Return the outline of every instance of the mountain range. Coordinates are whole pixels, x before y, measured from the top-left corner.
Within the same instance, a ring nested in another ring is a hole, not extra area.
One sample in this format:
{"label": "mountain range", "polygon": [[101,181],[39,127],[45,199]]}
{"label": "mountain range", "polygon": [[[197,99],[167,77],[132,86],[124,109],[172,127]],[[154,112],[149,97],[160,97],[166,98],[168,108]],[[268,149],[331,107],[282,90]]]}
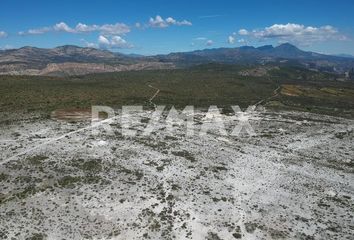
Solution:
{"label": "mountain range", "polygon": [[288,43],[284,43],[276,47],[269,45],[258,47],[246,46],[234,48],[220,48],[199,50],[188,52],[181,52],[152,56],[130,55],[93,48],[73,46],[69,45],[48,49],[32,47],[24,47],[17,49],[4,50],[0,51],[0,74],[5,75],[58,75],[62,76],[69,75],[80,75],[92,73],[125,71],[132,70],[165,69],[188,67],[194,65],[210,63],[241,64],[289,64],[304,67],[310,69],[338,73],[344,73],[354,67],[354,59],[346,57],[328,55],[304,51]]}

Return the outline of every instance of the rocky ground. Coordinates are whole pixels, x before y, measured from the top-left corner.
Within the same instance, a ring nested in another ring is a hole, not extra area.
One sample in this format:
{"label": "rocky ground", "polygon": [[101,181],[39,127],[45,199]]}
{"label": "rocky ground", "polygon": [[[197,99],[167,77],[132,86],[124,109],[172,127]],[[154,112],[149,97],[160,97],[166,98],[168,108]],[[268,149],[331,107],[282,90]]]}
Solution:
{"label": "rocky ground", "polygon": [[[252,137],[245,133],[239,136],[223,136],[217,131],[201,136],[186,137],[182,126],[172,134],[166,132],[163,124],[149,136],[126,137],[121,135],[119,123],[112,121],[109,126],[115,131],[108,132],[101,126],[91,128],[89,122],[61,121],[40,118],[34,113],[19,121],[11,121],[12,115],[3,116],[0,128],[0,239],[7,239],[314,239],[353,239],[354,231],[354,121],[346,119],[308,113],[265,111],[250,119],[257,135]],[[225,114],[224,119],[232,124],[238,121]],[[145,123],[143,121],[131,128],[142,130]],[[201,124],[201,118],[197,116],[195,124],[197,129]]]}

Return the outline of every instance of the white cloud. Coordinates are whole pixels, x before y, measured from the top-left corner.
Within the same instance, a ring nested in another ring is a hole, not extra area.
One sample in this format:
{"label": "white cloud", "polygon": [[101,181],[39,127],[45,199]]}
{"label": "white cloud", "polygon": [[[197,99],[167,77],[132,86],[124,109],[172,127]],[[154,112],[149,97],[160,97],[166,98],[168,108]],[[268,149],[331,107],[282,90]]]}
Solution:
{"label": "white cloud", "polygon": [[45,27],[38,29],[32,29],[28,30],[28,33],[31,34],[42,34],[51,30],[49,29],[51,28]]}
{"label": "white cloud", "polygon": [[175,24],[178,22],[176,20],[171,17],[168,17],[166,20],[167,23],[170,24]]}
{"label": "white cloud", "polygon": [[100,26],[99,27],[99,31],[104,34],[114,35],[117,34],[125,34],[129,32],[130,32],[130,27],[123,23],[117,23],[115,24],[107,24]]}
{"label": "white cloud", "polygon": [[99,36],[98,41],[99,44],[102,45],[109,45],[110,43],[110,42],[107,38],[103,36]]}
{"label": "white cloud", "polygon": [[111,46],[114,48],[130,48],[132,47],[131,44],[130,44],[125,40],[121,37],[119,36],[113,36],[111,40]]}
{"label": "white cloud", "polygon": [[187,26],[191,26],[192,24],[192,23],[186,20],[178,21],[171,17],[164,19],[160,16],[158,15],[154,18],[151,17],[149,20],[148,26],[158,28],[165,28],[172,25],[183,26],[183,25]]}
{"label": "white cloud", "polygon": [[94,48],[98,48],[98,44],[86,41],[85,39],[79,39],[84,43],[85,47]]}
{"label": "white cloud", "polygon": [[96,48],[99,46],[95,43],[87,42],[86,47],[92,48]]}
{"label": "white cloud", "polygon": [[106,36],[100,35],[98,39],[98,43],[99,47],[106,49],[117,49],[128,48],[132,48],[133,46],[120,36],[114,36],[110,37],[110,38]]}
{"label": "white cloud", "polygon": [[23,32],[24,31],[17,33],[20,35],[24,35],[43,34],[51,31],[55,31],[71,33],[81,33],[100,32],[101,34],[110,35],[121,35],[130,32],[130,27],[123,23],[108,24],[100,25],[88,25],[83,23],[79,23],[73,28],[68,25],[64,22],[60,22],[51,27],[44,27],[35,29],[31,29],[27,31]]}
{"label": "white cloud", "polygon": [[183,20],[179,22],[177,20],[176,25],[181,26],[185,25],[186,26],[192,26],[192,23],[191,22],[186,20]]}
{"label": "white cloud", "polygon": [[27,31],[21,31],[17,33],[22,36],[27,35],[38,35],[43,34],[49,32],[53,30],[51,27],[44,27],[35,29],[30,29]]}
{"label": "white cloud", "polygon": [[7,36],[8,34],[6,32],[2,31],[0,31],[0,38],[8,37]]}
{"label": "white cloud", "polygon": [[[131,31],[131,27],[123,23],[107,24],[100,25],[94,24],[90,25],[83,23],[79,22],[76,26],[70,26],[64,22],[60,22],[52,26],[48,26],[39,28],[35,28],[24,31],[18,32],[19,35],[36,35],[43,34],[49,32],[62,32],[78,34],[85,33],[97,32],[104,36],[111,35],[109,36],[118,35],[123,35]],[[163,28],[174,25],[177,26],[190,26],[193,24],[186,20],[178,21],[171,17],[164,19],[158,15],[154,18],[150,18],[149,23],[144,26],[140,23],[136,23],[135,26],[137,28],[152,27]],[[3,37],[7,35],[5,32],[0,32],[0,37]]]}
{"label": "white cloud", "polygon": [[56,31],[71,32],[71,33],[75,32],[75,30],[69,27],[66,23],[62,22],[55,24],[53,28]]}
{"label": "white cloud", "polygon": [[141,28],[142,27],[141,24],[142,23],[136,22],[135,25],[136,28]]}
{"label": "white cloud", "polygon": [[229,36],[228,39],[228,43],[230,44],[234,44],[235,42],[235,37],[231,36]]}
{"label": "white cloud", "polygon": [[123,23],[110,24],[98,25],[88,25],[80,23],[75,27],[74,31],[77,33],[81,33],[98,31],[102,33],[103,34],[113,35],[120,34],[124,34],[130,32],[130,27]]}
{"label": "white cloud", "polygon": [[158,15],[154,18],[151,17],[149,20],[149,26],[154,27],[163,28],[168,27],[168,23],[163,19],[162,18],[162,17]]}
{"label": "white cloud", "polygon": [[207,46],[209,46],[213,45],[214,42],[212,40],[208,40],[206,43]]}
{"label": "white cloud", "polygon": [[239,43],[242,45],[248,45],[247,41],[244,39],[239,39],[238,42]]}
{"label": "white cloud", "polygon": [[[284,41],[296,43],[306,45],[316,42],[331,40],[344,40],[348,39],[345,36],[338,32],[338,30],[333,27],[328,25],[319,27],[305,26],[300,24],[288,23],[286,24],[275,24],[266,28],[258,30],[253,30],[252,32],[248,32],[250,36],[254,37],[261,40],[268,39],[276,39],[280,41]],[[240,34],[241,29],[238,33]]]}
{"label": "white cloud", "polygon": [[95,43],[87,42],[86,45],[86,47],[91,48],[98,48],[98,45]]}
{"label": "white cloud", "polygon": [[245,29],[241,29],[238,31],[239,35],[243,35],[244,36],[249,34],[249,32]]}
{"label": "white cloud", "polygon": [[97,31],[99,27],[100,26],[94,25],[87,25],[82,23],[78,23],[75,28],[76,31],[81,33],[88,32]]}
{"label": "white cloud", "polygon": [[211,40],[205,37],[198,37],[191,40],[193,41],[192,44],[193,46],[197,45],[202,46],[204,45],[209,46],[213,45],[214,42]]}

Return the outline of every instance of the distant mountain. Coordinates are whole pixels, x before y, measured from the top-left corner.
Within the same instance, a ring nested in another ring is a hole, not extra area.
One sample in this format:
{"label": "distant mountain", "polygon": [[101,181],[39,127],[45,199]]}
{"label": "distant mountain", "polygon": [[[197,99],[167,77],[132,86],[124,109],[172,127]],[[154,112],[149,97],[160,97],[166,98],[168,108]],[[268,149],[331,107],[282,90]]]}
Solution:
{"label": "distant mountain", "polygon": [[107,63],[115,63],[121,61],[125,61],[129,58],[122,54],[116,54],[109,51],[92,48],[83,48],[75,46],[70,45],[66,45],[50,49],[45,49],[33,47],[28,47],[28,46],[17,49],[15,49],[0,51],[0,64],[9,63],[20,63],[32,65],[37,65],[38,67],[42,67],[49,63],[61,63],[70,61],[73,62],[98,63],[106,62]]}
{"label": "distant mountain", "polygon": [[335,55],[332,56],[342,57],[349,58],[354,58],[354,56],[349,54],[337,54]]}
{"label": "distant mountain", "polygon": [[269,45],[262,46],[257,48],[251,46],[247,46],[235,48],[227,48],[207,49],[188,52],[173,53],[165,55],[159,55],[152,57],[156,60],[164,62],[172,62],[178,66],[186,66],[194,64],[209,63],[214,62],[218,63],[239,64],[263,64],[268,63],[281,64],[285,63],[302,66],[308,68],[331,72],[343,73],[354,66],[354,60],[352,59],[342,57],[320,54],[312,52],[302,51],[295,46],[288,43],[284,43],[276,47]]}
{"label": "distant mountain", "polygon": [[271,51],[275,48],[271,45],[265,45],[260,47],[259,47],[256,49],[263,51]]}
{"label": "distant mountain", "polygon": [[99,72],[111,72],[133,70],[171,68],[179,67],[180,68],[196,65],[210,63],[245,64],[290,64],[323,71],[339,73],[343,73],[354,67],[354,58],[327,55],[304,51],[288,43],[285,43],[278,46],[267,45],[256,48],[251,46],[246,46],[234,48],[220,48],[199,50],[188,52],[183,52],[171,53],[166,55],[144,56],[132,54],[128,55],[94,48],[85,48],[70,45],[62,46],[51,49],[46,49],[30,47],[0,51],[0,74],[51,75],[78,75]]}
{"label": "distant mountain", "polygon": [[292,45],[288,43],[284,43],[274,48],[267,50],[268,49],[264,50],[262,49],[260,50],[268,53],[273,56],[283,58],[295,59],[302,58],[310,58],[312,57],[312,53],[303,51]]}
{"label": "distant mountain", "polygon": [[136,56],[131,56],[119,53],[115,53],[105,50],[93,48],[81,47],[69,45],[65,45],[51,49],[45,49],[27,46],[17,49],[6,50],[0,51],[0,74],[21,75],[79,75],[98,72],[112,72],[130,70],[154,69],[169,68],[173,67],[172,64],[156,62]]}

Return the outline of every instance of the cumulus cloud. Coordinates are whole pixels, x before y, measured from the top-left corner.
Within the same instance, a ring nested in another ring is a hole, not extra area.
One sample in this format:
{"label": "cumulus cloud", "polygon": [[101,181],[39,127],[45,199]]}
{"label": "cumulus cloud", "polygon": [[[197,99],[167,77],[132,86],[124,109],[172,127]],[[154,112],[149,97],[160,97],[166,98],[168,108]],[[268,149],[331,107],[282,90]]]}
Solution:
{"label": "cumulus cloud", "polygon": [[53,28],[56,31],[70,32],[73,33],[75,32],[75,30],[69,27],[66,23],[62,22],[55,24]]}
{"label": "cumulus cloud", "polygon": [[100,35],[98,39],[98,45],[100,48],[109,49],[117,49],[128,48],[132,48],[133,46],[120,36],[115,36],[109,37],[101,35]]}
{"label": "cumulus cloud", "polygon": [[209,46],[213,45],[214,42],[211,40],[205,37],[197,37],[191,40],[193,41],[191,45],[194,46],[198,45],[199,46],[205,46],[203,45]]}
{"label": "cumulus cloud", "polygon": [[168,27],[168,23],[160,16],[159,15],[154,18],[150,18],[149,21],[149,26],[154,27],[163,28]]}
{"label": "cumulus cloud", "polygon": [[45,27],[37,29],[32,29],[28,30],[28,33],[31,34],[42,34],[50,31],[50,28],[48,27]]}
{"label": "cumulus cloud", "polygon": [[110,35],[121,35],[130,32],[130,27],[123,23],[108,24],[100,25],[89,25],[82,23],[78,23],[75,27],[71,27],[64,22],[60,22],[51,27],[44,27],[35,29],[31,29],[27,31],[23,32],[19,32],[19,35],[24,35],[43,34],[52,31],[62,32],[73,33],[81,33],[100,32],[101,34]]}
{"label": "cumulus cloud", "polygon": [[97,31],[99,28],[99,26],[97,25],[87,25],[82,23],[78,23],[75,28],[76,32],[84,33],[87,32]]}
{"label": "cumulus cloud", "polygon": [[169,18],[166,18],[166,23],[171,24],[175,24],[178,22],[176,20],[171,17],[167,17]]}
{"label": "cumulus cloud", "polygon": [[7,37],[7,33],[3,31],[0,31],[0,38],[2,38]]}
{"label": "cumulus cloud", "polygon": [[172,25],[183,26],[183,25],[187,26],[191,26],[192,24],[191,22],[186,20],[178,21],[171,17],[164,19],[160,16],[158,15],[154,18],[150,17],[148,24],[149,27],[161,28],[165,28],[168,27]]}
{"label": "cumulus cloud", "polygon": [[242,38],[243,39],[239,39],[238,42],[239,43],[242,45],[248,45],[247,41],[246,40]]}
{"label": "cumulus cloud", "polygon": [[[301,25],[301,24],[288,23],[286,24],[275,24],[271,26],[267,27],[263,29],[254,30],[250,32],[242,28],[239,32],[240,35],[246,35],[248,34],[241,34],[241,31],[244,30],[251,36],[261,40],[272,39],[276,39],[280,41],[284,41],[307,45],[316,42],[331,40],[346,40],[347,38],[343,35],[335,28],[329,25],[317,27]],[[246,32],[242,31],[242,33]]]}
{"label": "cumulus cloud", "polygon": [[235,42],[235,37],[231,36],[229,36],[228,39],[228,43],[230,44],[234,44]]}
{"label": "cumulus cloud", "polygon": [[98,44],[86,41],[85,39],[81,39],[82,42],[84,43],[85,47],[94,48],[98,48]]}
{"label": "cumulus cloud", "polygon": [[243,35],[244,36],[249,34],[249,32],[245,29],[241,29],[238,31],[239,35]]}
{"label": "cumulus cloud", "polygon": [[[52,26],[48,26],[44,27],[30,29],[26,31],[21,31],[17,33],[20,35],[35,35],[44,34],[50,32],[63,32],[76,34],[96,32],[104,36],[109,35],[118,35],[120,36],[130,32],[131,31],[131,27],[123,23],[105,24],[101,25],[95,24],[90,25],[83,23],[79,22],[76,26],[70,26],[64,22],[59,22]],[[164,19],[158,15],[154,18],[150,18],[149,23],[144,25],[140,23],[136,23],[135,26],[137,28],[154,27],[159,28],[164,28],[175,25],[176,26],[190,26],[193,24],[186,20],[177,21],[177,20],[171,17]],[[0,37],[6,36],[6,32],[0,32]]]}
{"label": "cumulus cloud", "polygon": [[100,37],[99,35],[98,42],[100,45],[109,45],[110,43],[110,42],[106,37],[101,35]]}
{"label": "cumulus cloud", "polygon": [[186,20],[183,20],[178,22],[177,20],[176,25],[181,26],[185,25],[186,26],[192,26],[192,23],[191,22]]}
{"label": "cumulus cloud", "polygon": [[212,40],[208,40],[206,43],[207,46],[209,46],[213,45],[214,42]]}
{"label": "cumulus cloud", "polygon": [[130,44],[125,40],[121,37],[119,36],[113,36],[111,39],[111,46],[117,48],[130,48],[133,46]]}
{"label": "cumulus cloud", "polygon": [[123,23],[118,23],[114,24],[106,24],[101,26],[100,25],[98,29],[101,33],[106,34],[114,35],[117,34],[125,34],[129,32],[130,32],[130,27]]}

